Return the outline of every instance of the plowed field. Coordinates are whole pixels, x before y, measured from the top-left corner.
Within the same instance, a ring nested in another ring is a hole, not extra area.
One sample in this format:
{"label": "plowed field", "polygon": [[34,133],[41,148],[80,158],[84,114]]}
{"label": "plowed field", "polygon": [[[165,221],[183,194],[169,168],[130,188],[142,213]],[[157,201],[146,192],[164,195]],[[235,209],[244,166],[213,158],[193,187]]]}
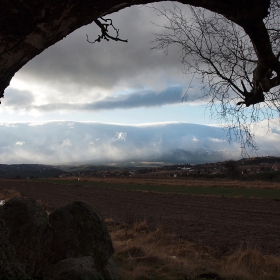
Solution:
{"label": "plowed field", "polygon": [[23,195],[43,202],[57,208],[77,200],[85,201],[91,204],[100,211],[104,218],[112,217],[115,221],[126,222],[133,222],[139,220],[146,219],[152,227],[162,227],[165,231],[192,242],[205,246],[211,246],[219,254],[231,253],[240,246],[249,246],[257,249],[266,254],[273,254],[280,255],[280,201],[276,199],[238,198],[207,196],[199,196],[176,194],[169,194],[146,192],[117,190],[98,187],[91,187],[78,185],[65,185],[30,181],[0,180],[0,187],[17,190]]}

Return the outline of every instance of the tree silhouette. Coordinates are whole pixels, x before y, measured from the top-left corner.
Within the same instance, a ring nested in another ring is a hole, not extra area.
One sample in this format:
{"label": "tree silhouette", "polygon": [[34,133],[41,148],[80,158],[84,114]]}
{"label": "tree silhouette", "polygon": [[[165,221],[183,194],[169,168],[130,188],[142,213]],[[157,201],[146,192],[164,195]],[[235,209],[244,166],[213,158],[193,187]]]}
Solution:
{"label": "tree silhouette", "polygon": [[[248,147],[255,149],[253,124],[266,119],[269,123],[279,116],[280,108],[279,88],[280,82],[280,72],[264,64],[260,57],[258,48],[251,37],[239,25],[219,14],[210,12],[202,8],[196,8],[189,6],[190,15],[187,15],[175,4],[172,9],[156,9],[157,13],[167,19],[170,24],[163,26],[165,32],[155,35],[153,48],[163,50],[167,55],[170,45],[177,45],[181,53],[180,57],[185,74],[192,74],[201,79],[203,95],[198,98],[206,100],[210,109],[211,116],[225,125],[228,130],[229,139],[236,137],[241,143],[242,152],[246,153]],[[263,31],[269,39],[270,56],[279,64],[280,48],[280,3],[276,0],[272,0],[269,13],[263,23]]]}
{"label": "tree silhouette", "polygon": [[241,173],[237,163],[233,160],[229,160],[224,163],[225,173],[228,178],[232,180],[235,180],[239,178]]}

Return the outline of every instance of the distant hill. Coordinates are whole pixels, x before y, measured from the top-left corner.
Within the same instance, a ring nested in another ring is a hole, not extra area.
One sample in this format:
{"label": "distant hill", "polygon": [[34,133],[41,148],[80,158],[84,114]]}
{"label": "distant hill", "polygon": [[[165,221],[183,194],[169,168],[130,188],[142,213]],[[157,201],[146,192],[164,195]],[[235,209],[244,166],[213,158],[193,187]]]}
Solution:
{"label": "distant hill", "polygon": [[8,165],[4,164],[0,164],[0,178],[40,178],[57,177],[60,175],[65,174],[66,172],[53,166],[48,165],[34,164],[14,164]]}
{"label": "distant hill", "polygon": [[[134,161],[136,162],[114,162],[107,164],[100,165],[96,164],[75,164],[71,163],[63,165],[53,165],[31,164],[0,164],[0,178],[20,178],[24,179],[29,178],[44,178],[57,177],[64,174],[73,174],[95,172],[119,170],[140,169],[149,169],[155,167],[160,168],[177,169],[178,166],[164,161],[160,162],[140,162]],[[236,161],[237,165],[245,167],[254,165],[258,166],[263,164],[267,164],[271,165],[278,164],[280,165],[280,157],[266,156],[268,157],[264,157],[244,158],[240,160]],[[225,162],[210,162],[212,163],[201,164],[197,164],[196,167],[210,166],[208,164],[217,165],[215,164],[223,165]]]}
{"label": "distant hill", "polygon": [[259,165],[263,163],[272,164],[280,164],[280,157],[266,156],[268,157],[261,157],[245,158],[238,161],[237,160],[238,165]]}

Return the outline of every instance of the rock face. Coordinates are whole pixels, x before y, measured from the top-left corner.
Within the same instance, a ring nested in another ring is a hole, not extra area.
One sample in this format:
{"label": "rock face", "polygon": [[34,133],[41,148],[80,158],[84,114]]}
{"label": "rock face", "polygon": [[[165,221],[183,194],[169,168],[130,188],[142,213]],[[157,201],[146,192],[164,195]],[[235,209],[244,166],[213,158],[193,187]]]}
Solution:
{"label": "rock face", "polygon": [[19,197],[6,202],[5,206],[0,206],[0,280],[22,280],[41,279],[68,280],[114,280],[121,279],[112,256],[114,252],[111,239],[103,219],[99,213],[93,207],[86,203],[82,202],[75,202],[67,206],[58,209],[48,216],[41,206],[35,201],[31,199]]}
{"label": "rock face", "polygon": [[71,204],[56,210],[49,215],[50,222],[54,230],[53,242],[51,247],[52,255],[51,262],[56,263],[61,260],[71,258],[75,258],[85,256],[90,256],[94,259],[94,264],[97,270],[102,270],[114,252],[111,239],[103,219],[99,213],[90,205],[84,202],[75,202]]}
{"label": "rock face", "polygon": [[119,273],[119,271],[113,258],[112,256],[108,261],[102,272],[102,276],[104,277],[104,280],[117,280],[121,279],[121,277]]}
{"label": "rock face", "polygon": [[94,261],[92,257],[88,256],[86,257],[76,258],[72,258],[60,261],[57,263],[49,267],[49,271],[47,274],[47,278],[49,278],[55,280],[105,280],[97,271],[94,266]]}
{"label": "rock face", "polygon": [[23,267],[19,262],[17,259],[16,254],[14,247],[10,244],[9,245],[8,236],[8,230],[5,224],[4,220],[2,216],[2,206],[0,206],[0,280],[5,280],[7,279],[12,280],[21,279],[26,280],[30,278],[25,274]]}
{"label": "rock face", "polygon": [[3,217],[9,232],[9,243],[12,244],[16,252],[17,258],[22,265],[25,272],[32,277],[41,277],[44,267],[47,263],[49,255],[52,236],[52,229],[48,220],[48,216],[41,206],[35,201],[31,199],[19,197],[8,201],[3,207]]}

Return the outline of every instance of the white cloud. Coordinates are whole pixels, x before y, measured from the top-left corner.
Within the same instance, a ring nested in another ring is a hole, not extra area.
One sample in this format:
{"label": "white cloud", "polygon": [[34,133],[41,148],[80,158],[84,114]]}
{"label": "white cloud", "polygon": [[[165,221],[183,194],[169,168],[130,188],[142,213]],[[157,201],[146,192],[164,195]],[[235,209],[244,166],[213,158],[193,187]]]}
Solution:
{"label": "white cloud", "polygon": [[31,122],[33,123],[28,123],[28,126],[41,126],[47,124],[47,122]]}
{"label": "white cloud", "polygon": [[64,139],[62,142],[61,147],[72,147],[72,143],[71,140],[67,139]]}
{"label": "white cloud", "polygon": [[116,132],[116,137],[115,135],[114,141],[119,141],[117,140],[124,141],[126,140],[126,133],[124,132]]}
{"label": "white cloud", "polygon": [[209,137],[208,139],[213,142],[222,143],[226,142],[228,140],[223,139],[213,138]]}
{"label": "white cloud", "polygon": [[[184,123],[168,123],[133,125],[121,125],[92,122],[81,123],[81,122],[58,122],[51,122],[35,126],[28,123],[17,123],[16,127],[0,126],[0,132],[2,136],[0,139],[0,163],[50,163],[83,162],[101,163],[119,161],[160,161],[182,163],[194,163],[216,161],[240,157],[240,152],[238,143],[227,144],[226,139],[226,134],[224,130],[220,128]],[[275,133],[265,140],[260,137],[259,147],[266,147],[265,153],[271,152],[275,155],[280,155],[280,148],[278,144],[280,140],[280,135]],[[10,143],[17,143],[13,147]]]}
{"label": "white cloud", "polygon": [[2,125],[8,127],[18,127],[14,124],[10,123],[1,123],[0,125]]}

